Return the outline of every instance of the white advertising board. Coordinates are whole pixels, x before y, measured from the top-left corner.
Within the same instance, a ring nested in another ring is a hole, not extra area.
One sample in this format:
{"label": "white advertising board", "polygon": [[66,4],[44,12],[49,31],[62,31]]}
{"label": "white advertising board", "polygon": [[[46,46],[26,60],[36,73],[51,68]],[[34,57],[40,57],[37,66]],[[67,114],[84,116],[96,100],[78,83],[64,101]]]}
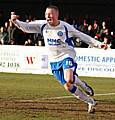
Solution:
{"label": "white advertising board", "polygon": [[10,45],[12,46],[8,45],[9,46],[5,45],[7,46],[0,46],[0,72],[8,72],[25,73],[29,73],[44,74],[48,74],[49,72],[49,70],[48,57],[46,49],[43,47],[33,46],[29,47],[31,46],[20,46]]}
{"label": "white advertising board", "polygon": [[76,49],[77,54],[76,57],[76,61],[78,64],[77,73],[81,76],[89,76],[104,77],[115,77],[115,50],[110,49],[106,50],[99,49],[89,48],[83,48],[79,49]]}
{"label": "white advertising board", "polygon": [[[19,73],[23,73],[42,74],[51,74],[48,57],[47,51],[45,47],[33,46],[26,46],[8,45],[1,45],[0,48],[0,72],[8,72]],[[76,48],[76,57],[75,59],[78,64],[77,72],[79,76],[86,76],[103,77],[111,77],[115,78],[115,50],[113,49],[105,50],[93,48]]]}

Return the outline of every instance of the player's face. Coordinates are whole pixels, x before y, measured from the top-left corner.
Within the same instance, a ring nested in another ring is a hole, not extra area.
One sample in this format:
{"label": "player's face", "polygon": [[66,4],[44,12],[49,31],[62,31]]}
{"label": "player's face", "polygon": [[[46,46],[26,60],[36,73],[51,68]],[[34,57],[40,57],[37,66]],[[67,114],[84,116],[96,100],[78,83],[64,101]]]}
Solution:
{"label": "player's face", "polygon": [[59,14],[57,10],[51,8],[47,8],[45,13],[45,17],[47,21],[50,25],[55,26],[59,24],[58,18]]}

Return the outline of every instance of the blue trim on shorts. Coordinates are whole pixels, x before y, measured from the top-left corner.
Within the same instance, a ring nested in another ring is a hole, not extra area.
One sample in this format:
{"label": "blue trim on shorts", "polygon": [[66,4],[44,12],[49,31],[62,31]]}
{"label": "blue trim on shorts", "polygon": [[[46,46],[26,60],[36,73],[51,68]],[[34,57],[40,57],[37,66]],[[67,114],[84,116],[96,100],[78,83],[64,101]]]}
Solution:
{"label": "blue trim on shorts", "polygon": [[[73,68],[74,66],[74,69],[73,74],[76,75],[77,75],[76,71],[77,67],[77,63],[75,63],[73,59],[68,57],[69,58],[65,58],[64,60],[57,62],[52,62],[50,63],[52,72],[56,79],[63,85],[67,82],[66,81],[64,78],[64,69]],[[74,84],[74,81],[73,82]]]}

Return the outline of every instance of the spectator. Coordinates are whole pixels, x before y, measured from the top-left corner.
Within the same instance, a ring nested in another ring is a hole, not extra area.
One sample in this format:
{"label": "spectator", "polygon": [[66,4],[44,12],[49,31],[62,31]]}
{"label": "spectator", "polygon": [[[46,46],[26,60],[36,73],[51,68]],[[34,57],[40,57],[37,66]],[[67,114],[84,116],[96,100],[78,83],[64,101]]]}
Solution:
{"label": "spectator", "polygon": [[[83,22],[84,23],[80,25],[78,29],[82,32],[86,34],[87,34],[88,28],[88,24],[86,19],[84,19]],[[80,44],[80,47],[85,48],[87,48],[89,45],[83,42],[80,42],[81,46]],[[81,41],[81,40],[80,39],[80,41]]]}
{"label": "spectator", "polygon": [[0,40],[1,44],[6,45],[8,42],[8,35],[7,31],[5,27],[1,27],[0,30]]}
{"label": "spectator", "polygon": [[99,34],[100,28],[97,22],[97,20],[94,20],[93,27],[94,36],[97,34]]}
{"label": "spectator", "polygon": [[101,39],[104,39],[105,35],[108,30],[105,20],[104,22],[103,20],[102,25],[100,31],[100,35]]}
{"label": "spectator", "polygon": [[78,26],[76,21],[77,20],[73,19],[72,24],[73,27],[77,29]]}
{"label": "spectator", "polygon": [[113,31],[110,32],[110,38],[111,36],[110,40],[111,39],[110,43],[110,47],[111,49],[115,49],[115,35]]}
{"label": "spectator", "polygon": [[17,29],[16,26],[14,26],[10,20],[9,18],[9,25],[7,31],[8,31],[9,41],[9,43],[11,39],[12,40],[14,41],[15,40],[14,35],[15,30]]}
{"label": "spectator", "polygon": [[87,33],[88,28],[88,24],[86,19],[84,19],[83,22],[84,23],[79,26],[79,30],[85,33]]}
{"label": "spectator", "polygon": [[34,46],[35,45],[30,37],[29,39],[28,37],[28,40],[24,42],[26,43],[23,45],[28,46]]}
{"label": "spectator", "polygon": [[33,38],[35,45],[36,46],[44,46],[44,41],[42,35],[39,33],[34,33]]}
{"label": "spectator", "polygon": [[87,33],[87,34],[94,38],[95,35],[94,34],[93,28],[91,24],[88,26]]}

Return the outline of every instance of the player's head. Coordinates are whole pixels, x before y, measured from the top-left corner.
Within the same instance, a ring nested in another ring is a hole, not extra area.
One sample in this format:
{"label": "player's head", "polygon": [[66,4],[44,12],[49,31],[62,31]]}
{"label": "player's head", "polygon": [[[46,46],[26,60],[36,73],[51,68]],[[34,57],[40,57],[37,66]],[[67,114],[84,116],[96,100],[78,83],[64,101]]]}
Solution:
{"label": "player's head", "polygon": [[59,10],[57,6],[51,5],[47,7],[45,13],[45,17],[47,21],[50,25],[55,26],[59,24],[58,18],[59,16]]}

